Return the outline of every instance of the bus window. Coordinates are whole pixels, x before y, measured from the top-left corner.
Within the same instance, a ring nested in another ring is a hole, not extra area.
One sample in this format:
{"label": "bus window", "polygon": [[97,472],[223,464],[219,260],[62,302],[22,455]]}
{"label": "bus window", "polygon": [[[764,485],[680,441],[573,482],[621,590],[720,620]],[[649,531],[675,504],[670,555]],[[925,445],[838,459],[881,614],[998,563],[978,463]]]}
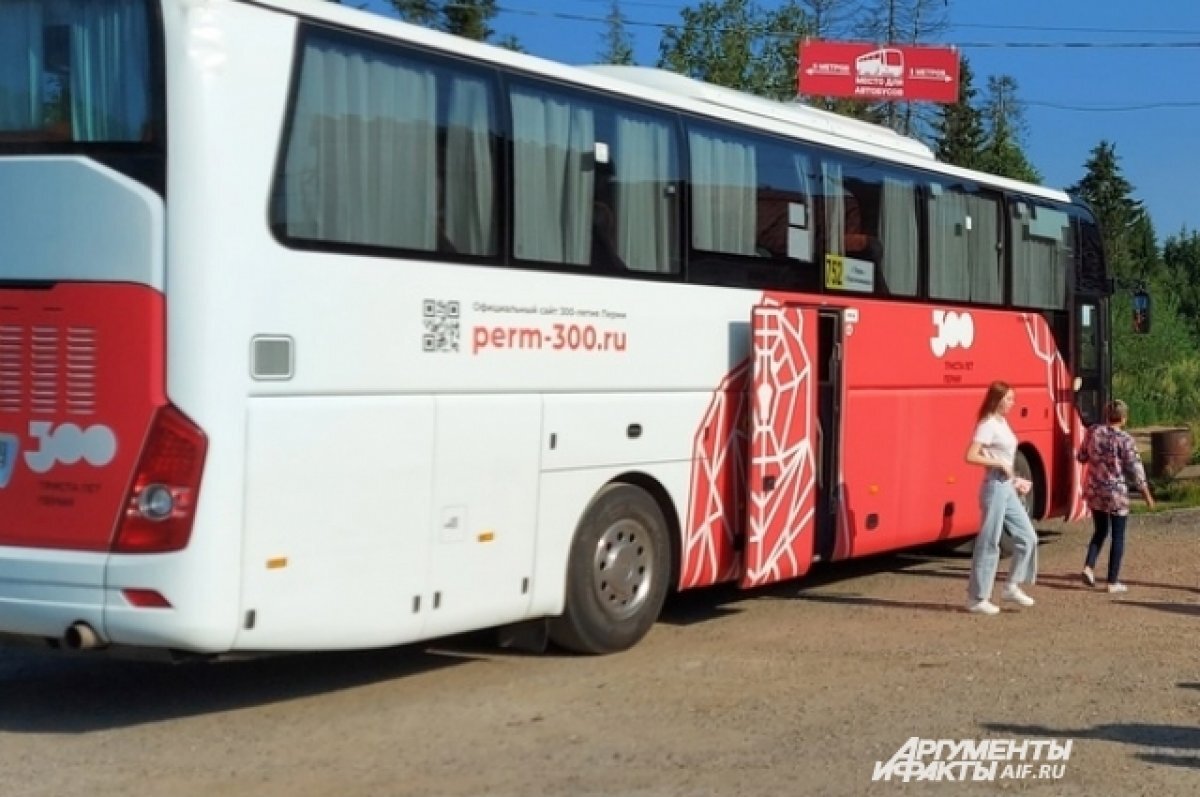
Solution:
{"label": "bus window", "polygon": [[992,196],[966,190],[962,187],[933,183],[929,187],[928,215],[929,219],[930,297],[939,299],[997,304],[1003,303],[1003,262],[999,220],[999,201]]}
{"label": "bus window", "polygon": [[710,276],[721,282],[742,280],[767,286],[817,287],[816,258],[818,220],[813,203],[813,187],[816,181],[811,155],[792,142],[744,134],[738,131],[693,122],[688,126],[691,171],[692,245],[699,255],[696,271],[715,270]]}
{"label": "bus window", "polygon": [[148,8],[146,0],[60,0],[56,2],[0,1],[0,144],[11,142],[137,142],[152,137]]}
{"label": "bus window", "polygon": [[513,126],[514,256],[519,260],[592,267],[600,271],[634,271],[661,274],[678,273],[678,159],[673,127],[669,120],[615,103],[602,101],[583,93],[562,93],[550,87],[524,82],[511,91]]}
{"label": "bus window", "polygon": [[909,177],[884,176],[880,217],[880,235],[882,242],[881,276],[883,281],[882,292],[895,296],[916,296],[919,286],[920,230],[917,213],[917,193],[915,181]]}
{"label": "bus window", "polygon": [[1045,309],[1065,309],[1066,303],[1067,271],[1073,261],[1071,226],[1069,217],[1065,212],[1022,200],[1011,202],[1011,220],[1013,303],[1018,306]]}
{"label": "bus window", "polygon": [[483,75],[433,63],[365,41],[348,41],[315,31],[304,42],[302,64],[271,216],[277,233],[287,239],[482,256],[498,253],[494,107],[490,80]]}

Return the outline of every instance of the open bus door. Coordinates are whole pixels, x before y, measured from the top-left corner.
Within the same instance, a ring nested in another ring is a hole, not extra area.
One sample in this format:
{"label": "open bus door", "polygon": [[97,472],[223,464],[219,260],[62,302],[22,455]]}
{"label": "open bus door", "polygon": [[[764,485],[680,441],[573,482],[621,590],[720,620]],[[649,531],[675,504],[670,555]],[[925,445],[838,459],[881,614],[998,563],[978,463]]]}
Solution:
{"label": "open bus door", "polygon": [[817,554],[818,470],[822,438],[819,432],[818,308],[791,304],[771,304],[754,308],[752,319],[752,370],[749,425],[750,446],[746,534],[742,587],[759,586],[805,575]]}

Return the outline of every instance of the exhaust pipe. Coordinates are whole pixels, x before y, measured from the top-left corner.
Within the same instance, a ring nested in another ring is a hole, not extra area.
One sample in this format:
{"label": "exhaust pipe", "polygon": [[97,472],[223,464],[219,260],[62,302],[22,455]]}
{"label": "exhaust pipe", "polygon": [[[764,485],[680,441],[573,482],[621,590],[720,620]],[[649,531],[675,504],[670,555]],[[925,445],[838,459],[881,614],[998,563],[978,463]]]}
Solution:
{"label": "exhaust pipe", "polygon": [[88,623],[80,621],[73,624],[64,632],[63,643],[68,649],[77,650],[86,650],[95,649],[103,646],[101,638]]}

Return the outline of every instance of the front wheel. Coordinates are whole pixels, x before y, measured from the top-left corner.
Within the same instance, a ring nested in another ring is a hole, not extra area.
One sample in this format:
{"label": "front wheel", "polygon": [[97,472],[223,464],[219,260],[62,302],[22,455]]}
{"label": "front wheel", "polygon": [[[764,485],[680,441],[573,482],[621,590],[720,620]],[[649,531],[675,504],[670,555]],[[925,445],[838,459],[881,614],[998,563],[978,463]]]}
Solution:
{"label": "front wheel", "polygon": [[550,621],[550,637],[556,644],[573,651],[593,654],[614,652],[629,648],[646,634],[659,615],[668,589],[670,553],[667,525],[658,504],[641,488],[615,482],[602,489],[587,508],[575,533],[568,560],[565,607],[563,615]]}
{"label": "front wheel", "polygon": [[1026,479],[1033,485],[1029,492],[1019,498],[1026,512],[1032,520],[1035,516],[1037,505],[1037,496],[1040,486],[1034,476],[1030,462],[1024,453],[1018,450],[1015,456],[1013,467],[1013,472],[1015,477]]}

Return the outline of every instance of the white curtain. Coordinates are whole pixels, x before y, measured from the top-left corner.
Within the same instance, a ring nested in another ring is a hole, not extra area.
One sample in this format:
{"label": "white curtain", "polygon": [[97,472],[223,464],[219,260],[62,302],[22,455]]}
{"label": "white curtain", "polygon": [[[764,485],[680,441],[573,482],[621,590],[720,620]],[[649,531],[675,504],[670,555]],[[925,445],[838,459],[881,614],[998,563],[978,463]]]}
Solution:
{"label": "white curtain", "polygon": [[44,127],[43,88],[43,3],[38,0],[4,0],[0,5],[0,131],[27,131]]}
{"label": "white curtain", "polygon": [[842,165],[836,162],[824,161],[822,165],[822,189],[824,201],[826,252],[835,255],[845,255],[846,211]]}
{"label": "white curtain", "polygon": [[915,184],[911,181],[885,177],[883,187],[883,205],[881,222],[883,243],[882,272],[889,294],[909,296],[916,295],[918,288],[919,238]]}
{"label": "white curtain", "polygon": [[793,153],[792,158],[792,165],[794,172],[796,193],[788,202],[802,206],[799,217],[793,217],[789,206],[787,218],[788,230],[787,246],[786,250],[788,257],[808,263],[813,261],[814,234],[817,220],[813,214],[812,190],[810,184],[811,167],[808,156],[800,153]]}
{"label": "white curtain", "polygon": [[446,139],[445,220],[445,235],[457,253],[480,255],[496,254],[497,249],[495,217],[494,168],[491,144],[491,112],[488,88],[482,81],[456,76],[450,84],[449,119]]}
{"label": "white curtain", "polygon": [[514,244],[516,257],[529,260],[586,265],[591,261],[592,203],[594,195],[594,118],[591,109],[573,106],[566,101],[513,89],[512,96],[514,151]]}
{"label": "white curtain", "polygon": [[999,206],[995,199],[977,194],[969,195],[968,208],[972,223],[968,238],[970,257],[971,289],[969,298],[974,301],[997,304],[1003,302],[1003,253],[1000,241]]}
{"label": "white curtain", "polygon": [[141,0],[89,0],[69,3],[71,68],[70,75],[71,117],[73,138],[78,141],[137,141],[144,137],[148,120],[149,79],[149,52],[145,2]]}
{"label": "white curtain", "polygon": [[752,145],[717,138],[692,130],[689,137],[692,178],[692,238],[694,247],[705,251],[744,255],[756,255],[756,189],[757,177],[756,152]]}
{"label": "white curtain", "polygon": [[1067,275],[1067,269],[1070,262],[1070,224],[1067,215],[1059,211],[1018,202],[1014,206],[1012,223],[1014,303],[1021,306],[1060,310],[1065,307]]}
{"label": "white curtain", "polygon": [[930,292],[933,298],[964,300],[970,298],[970,278],[967,221],[968,212],[966,195],[935,183],[931,188],[929,203],[929,224]]}
{"label": "white curtain", "polygon": [[339,45],[312,40],[306,49],[286,162],[287,229],[290,234],[323,240],[426,250],[436,249],[437,197],[436,152],[436,85],[434,73],[375,53],[344,50]]}
{"label": "white curtain", "polygon": [[619,255],[627,267],[634,270],[662,273],[673,272],[674,197],[671,193],[671,131],[663,124],[648,122],[622,116],[617,119],[615,164],[616,192],[617,242]]}

